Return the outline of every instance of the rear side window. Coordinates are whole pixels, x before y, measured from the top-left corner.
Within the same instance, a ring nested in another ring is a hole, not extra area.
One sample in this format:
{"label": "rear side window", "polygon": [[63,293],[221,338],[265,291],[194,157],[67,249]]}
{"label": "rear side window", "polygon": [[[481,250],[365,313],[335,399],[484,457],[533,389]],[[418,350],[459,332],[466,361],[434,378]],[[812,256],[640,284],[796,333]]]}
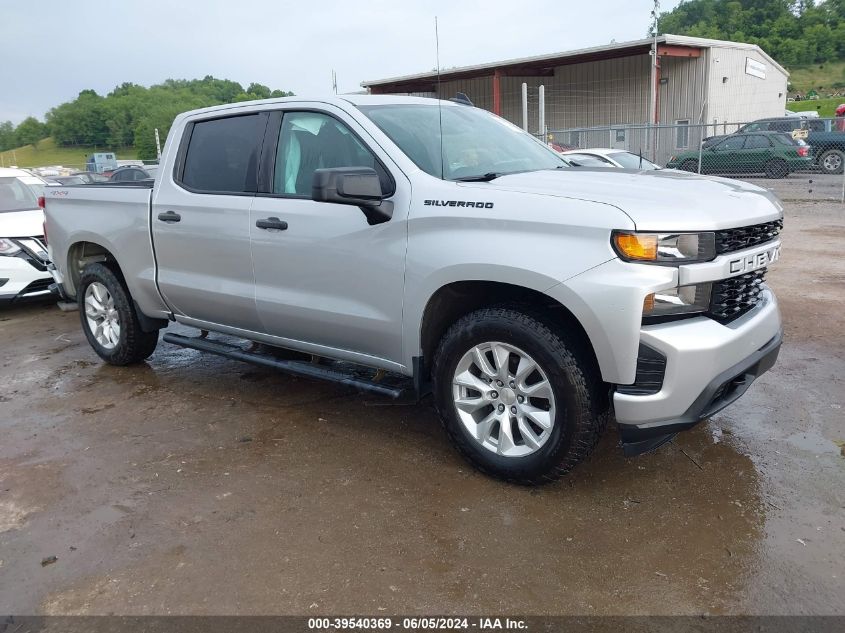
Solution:
{"label": "rear side window", "polygon": [[256,191],[257,181],[256,177],[260,138],[259,122],[263,119],[257,114],[197,122],[193,124],[189,142],[185,155],[180,183],[189,189],[200,192],[241,193],[252,193]]}
{"label": "rear side window", "polygon": [[764,136],[758,135],[753,135],[746,138],[745,149],[757,149],[770,148],[771,144],[768,138]]}

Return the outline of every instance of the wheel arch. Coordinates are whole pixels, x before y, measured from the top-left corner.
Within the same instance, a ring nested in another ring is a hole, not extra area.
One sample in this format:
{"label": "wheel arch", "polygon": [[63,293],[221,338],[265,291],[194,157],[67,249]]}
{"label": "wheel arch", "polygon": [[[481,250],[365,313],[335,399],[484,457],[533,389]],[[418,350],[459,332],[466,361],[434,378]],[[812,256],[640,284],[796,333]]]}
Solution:
{"label": "wheel arch", "polygon": [[[533,288],[499,281],[482,280],[453,281],[441,286],[429,296],[422,313],[419,331],[419,349],[426,364],[430,363],[439,342],[450,326],[463,316],[481,308],[494,305],[509,304],[521,305],[549,317],[549,323],[567,334],[567,339],[575,345],[599,376],[601,375],[599,364],[589,335],[573,311],[556,299],[542,291]],[[423,367],[424,379],[429,379],[431,367]]]}
{"label": "wheel arch", "polygon": [[90,263],[100,262],[107,264],[125,284],[125,280],[118,260],[109,248],[95,241],[84,239],[80,239],[72,244],[68,249],[67,254],[65,285],[65,290],[69,296],[75,297],[83,269]]}

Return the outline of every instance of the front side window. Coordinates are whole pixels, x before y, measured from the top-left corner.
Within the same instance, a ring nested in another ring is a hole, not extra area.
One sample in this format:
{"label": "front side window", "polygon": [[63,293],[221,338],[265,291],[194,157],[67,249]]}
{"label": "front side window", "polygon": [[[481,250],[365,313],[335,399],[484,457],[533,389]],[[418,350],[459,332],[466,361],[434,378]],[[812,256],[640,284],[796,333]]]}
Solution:
{"label": "front side window", "polygon": [[313,112],[286,112],[283,116],[279,136],[273,181],[273,193],[300,196],[311,196],[314,172],[318,169],[345,167],[366,167],[374,169],[379,174],[383,193],[388,194],[392,188],[390,177],[370,150],[342,123],[329,115]]}
{"label": "front side window", "polygon": [[422,170],[435,177],[450,180],[472,179],[486,176],[564,167],[566,163],[559,155],[526,132],[503,119],[481,109],[462,105],[443,104],[441,108],[435,100],[430,104],[403,104],[358,106],[399,148],[402,152]]}
{"label": "front side window", "polygon": [[744,145],[745,141],[745,136],[736,136],[734,137],[730,137],[719,144],[714,148],[717,151],[733,151],[742,149]]}
{"label": "front side window", "polygon": [[773,131],[786,132],[790,132],[794,129],[797,129],[801,127],[801,122],[785,121],[775,121],[770,124],[767,130]]}
{"label": "front side window", "polygon": [[32,190],[19,179],[14,177],[0,177],[0,213],[38,209],[38,204],[37,199]]}
{"label": "front side window", "polygon": [[194,123],[184,161],[181,183],[191,189],[204,192],[235,193],[255,192],[257,183],[256,176],[259,145],[259,122],[262,118],[257,114],[253,114],[198,122]]}

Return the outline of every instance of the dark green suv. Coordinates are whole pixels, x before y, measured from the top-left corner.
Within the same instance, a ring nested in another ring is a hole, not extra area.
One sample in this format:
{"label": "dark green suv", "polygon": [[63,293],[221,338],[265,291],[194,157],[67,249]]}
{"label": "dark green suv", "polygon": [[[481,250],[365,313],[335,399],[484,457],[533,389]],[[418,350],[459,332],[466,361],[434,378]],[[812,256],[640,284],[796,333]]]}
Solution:
{"label": "dark green suv", "polygon": [[[700,173],[721,174],[740,174],[761,173],[770,178],[782,178],[793,172],[809,169],[813,163],[808,146],[801,141],[793,140],[790,135],[776,132],[735,133],[702,149],[700,153],[701,163]],[[695,172],[699,172],[699,150],[691,150],[672,157],[665,166],[669,168]]]}

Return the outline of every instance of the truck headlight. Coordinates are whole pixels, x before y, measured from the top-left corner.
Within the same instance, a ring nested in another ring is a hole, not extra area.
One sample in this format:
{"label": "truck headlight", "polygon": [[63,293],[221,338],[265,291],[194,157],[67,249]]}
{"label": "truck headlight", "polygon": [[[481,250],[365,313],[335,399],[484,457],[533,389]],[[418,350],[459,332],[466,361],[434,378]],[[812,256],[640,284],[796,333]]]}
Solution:
{"label": "truck headlight", "polygon": [[643,317],[656,317],[693,314],[705,312],[709,309],[712,285],[710,282],[701,284],[682,286],[652,293],[646,296],[643,306]]}
{"label": "truck headlight", "polygon": [[14,242],[12,240],[0,238],[0,256],[12,256],[17,254],[22,249]]}
{"label": "truck headlight", "polygon": [[612,242],[614,249],[623,260],[642,263],[679,264],[710,261],[715,258],[715,232],[691,233],[648,233],[613,231]]}

